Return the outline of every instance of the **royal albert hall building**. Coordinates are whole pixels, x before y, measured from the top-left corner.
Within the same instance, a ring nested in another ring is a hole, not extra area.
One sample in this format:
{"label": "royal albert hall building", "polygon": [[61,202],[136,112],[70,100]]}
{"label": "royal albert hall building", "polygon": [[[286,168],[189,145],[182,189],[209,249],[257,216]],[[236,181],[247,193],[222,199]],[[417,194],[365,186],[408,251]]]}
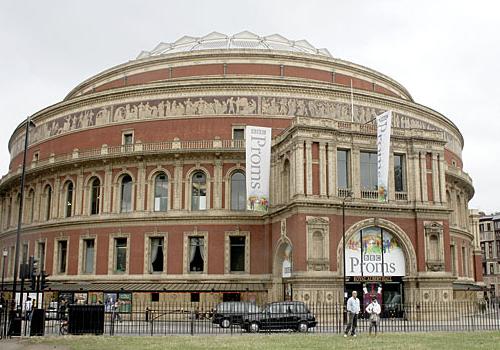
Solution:
{"label": "royal albert hall building", "polygon": [[[263,302],[286,299],[333,303],[342,301],[342,290],[382,289],[383,303],[461,300],[478,297],[482,279],[477,216],[467,208],[474,191],[471,179],[463,169],[461,154],[465,140],[452,120],[428,107],[416,103],[408,91],[392,78],[366,67],[333,57],[326,49],[317,49],[304,40],[291,41],[279,35],[261,37],[247,31],[230,36],[214,32],[203,37],[185,36],[172,43],[161,43],[151,51],[143,51],[136,59],[101,72],[76,86],[62,101],[33,114],[27,153],[25,192],[20,251],[20,263],[34,255],[49,276],[48,300],[59,294],[80,302],[106,301],[111,295],[131,303],[152,301],[213,302],[236,299]],[[9,140],[10,168],[0,181],[0,249],[6,249],[6,283],[12,282],[22,163],[26,124],[21,122]],[[272,128],[269,210],[265,213],[246,210],[244,129],[248,125]],[[392,110],[388,202],[377,201],[376,115]],[[291,276],[283,278],[283,262],[291,262]],[[346,258],[344,265],[344,226]]]}

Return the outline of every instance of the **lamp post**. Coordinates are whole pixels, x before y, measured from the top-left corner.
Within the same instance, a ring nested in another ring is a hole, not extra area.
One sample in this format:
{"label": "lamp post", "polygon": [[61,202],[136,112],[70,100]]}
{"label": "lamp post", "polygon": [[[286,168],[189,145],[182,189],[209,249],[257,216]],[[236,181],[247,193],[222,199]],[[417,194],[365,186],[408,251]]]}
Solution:
{"label": "lamp post", "polygon": [[346,251],[345,234],[345,205],[346,201],[351,200],[352,200],[352,192],[349,190],[346,191],[342,200],[342,221],[343,253],[343,300],[345,304],[346,290],[346,268],[345,255]]}
{"label": "lamp post", "polygon": [[[23,209],[24,191],[25,174],[27,153],[29,134],[29,130],[30,126],[35,127],[35,125],[30,119],[29,115],[26,120],[26,125],[23,156],[22,171],[20,182],[20,195],[18,216],[18,220],[16,236],[15,256],[14,263],[13,285],[12,292],[13,297],[15,302],[15,298],[17,286],[18,269],[19,261],[19,251],[21,230]],[[21,296],[20,303],[22,307],[22,294]]]}

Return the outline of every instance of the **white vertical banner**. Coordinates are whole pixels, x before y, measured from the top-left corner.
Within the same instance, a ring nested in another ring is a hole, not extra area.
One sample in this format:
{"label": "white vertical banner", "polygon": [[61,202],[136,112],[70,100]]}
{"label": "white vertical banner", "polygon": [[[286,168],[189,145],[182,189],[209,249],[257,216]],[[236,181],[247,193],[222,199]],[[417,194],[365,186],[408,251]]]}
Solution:
{"label": "white vertical banner", "polygon": [[250,126],[246,126],[245,130],[246,150],[246,181],[247,203],[247,210],[267,212],[269,205],[269,190],[270,168],[271,137],[272,128]]}
{"label": "white vertical banner", "polygon": [[388,178],[389,170],[390,148],[391,122],[392,120],[392,111],[388,111],[382,114],[381,114],[376,117],[377,125],[377,168],[378,190],[378,202],[386,202],[388,198]]}

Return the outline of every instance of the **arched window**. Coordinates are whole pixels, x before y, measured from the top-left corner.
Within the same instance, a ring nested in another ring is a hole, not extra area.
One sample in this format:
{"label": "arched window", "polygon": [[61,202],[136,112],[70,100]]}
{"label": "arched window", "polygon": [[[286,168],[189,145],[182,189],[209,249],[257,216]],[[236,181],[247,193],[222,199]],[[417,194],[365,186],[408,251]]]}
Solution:
{"label": "arched window", "polygon": [[121,184],[121,207],[120,205],[121,212],[131,212],[132,210],[132,178],[128,175],[126,175],[122,177]]}
{"label": "arched window", "polygon": [[50,185],[47,185],[45,188],[44,195],[45,193],[45,220],[49,220],[51,216],[51,212],[52,196],[52,189]]}
{"label": "arched window", "polygon": [[98,178],[94,178],[91,182],[91,186],[90,205],[90,214],[93,215],[99,214],[100,210],[100,189],[101,191],[100,185],[101,187],[100,181]]}
{"label": "arched window", "polygon": [[284,164],[282,176],[282,195],[283,193],[282,202],[283,204],[287,204],[290,198],[290,163],[288,159],[287,159]]}
{"label": "arched window", "polygon": [[246,210],[246,186],[245,175],[240,171],[234,173],[231,177],[231,210]]}
{"label": "arched window", "polygon": [[192,186],[191,209],[194,210],[206,210],[207,206],[206,199],[206,193],[207,189],[206,182],[206,176],[203,172],[199,171],[192,175]]}
{"label": "arched window", "polygon": [[313,257],[316,259],[324,259],[324,242],[323,235],[320,231],[315,231],[313,234],[313,243],[312,241],[313,247]]}
{"label": "arched window", "polygon": [[72,216],[73,198],[73,183],[69,180],[65,185],[66,193],[64,207],[65,213],[65,217],[70,217]]}
{"label": "arched window", "polygon": [[155,177],[154,192],[154,211],[167,211],[168,195],[168,179],[166,173],[160,173]]}

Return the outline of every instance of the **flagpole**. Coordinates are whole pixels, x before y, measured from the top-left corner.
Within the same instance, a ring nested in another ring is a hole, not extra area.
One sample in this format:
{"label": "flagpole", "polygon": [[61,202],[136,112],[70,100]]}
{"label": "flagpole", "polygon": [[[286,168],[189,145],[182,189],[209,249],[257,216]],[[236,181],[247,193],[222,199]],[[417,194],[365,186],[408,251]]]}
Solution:
{"label": "flagpole", "polygon": [[353,83],[351,78],[350,80],[351,96],[351,122],[354,122],[354,110],[353,93]]}

